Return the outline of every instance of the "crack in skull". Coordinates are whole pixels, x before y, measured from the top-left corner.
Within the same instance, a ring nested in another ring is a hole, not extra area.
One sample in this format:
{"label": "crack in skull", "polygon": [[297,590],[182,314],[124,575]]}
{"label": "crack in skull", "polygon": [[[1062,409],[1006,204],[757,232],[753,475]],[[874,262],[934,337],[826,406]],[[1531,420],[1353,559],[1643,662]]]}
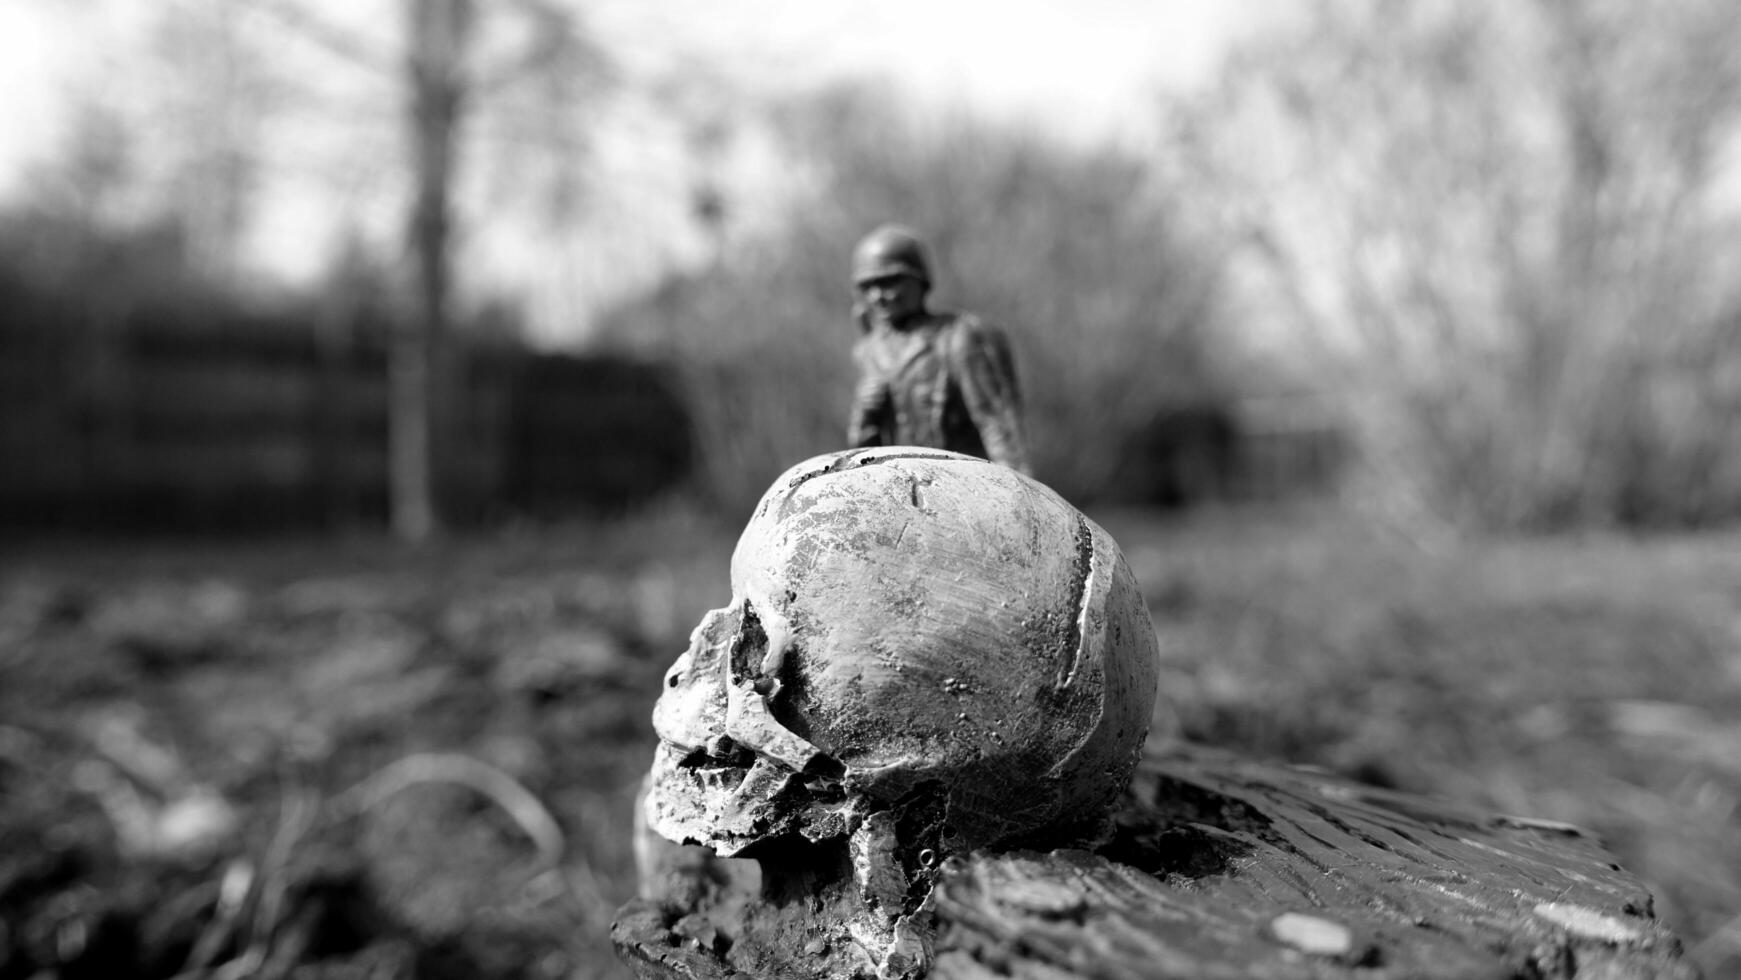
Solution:
{"label": "crack in skull", "polygon": [[[798,465],[778,480],[760,502],[732,557],[732,603],[706,614],[668,675],[653,717],[660,738],[646,805],[650,826],[675,842],[705,844],[722,856],[751,856],[779,841],[846,844],[866,916],[855,929],[872,938],[879,964],[913,961],[930,889],[944,857],[972,848],[1038,842],[1060,847],[1095,831],[1134,767],[1153,709],[1157,666],[1154,632],[1135,582],[1111,537],[1044,486],[1001,466],[964,456],[898,448],[826,455]],[[925,485],[924,508],[913,507],[913,486]]]}

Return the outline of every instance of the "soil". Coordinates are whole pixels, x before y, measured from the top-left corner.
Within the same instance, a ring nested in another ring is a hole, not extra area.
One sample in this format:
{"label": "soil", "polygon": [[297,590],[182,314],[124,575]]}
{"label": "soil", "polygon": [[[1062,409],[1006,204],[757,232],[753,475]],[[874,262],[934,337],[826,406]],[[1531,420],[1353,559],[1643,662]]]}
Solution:
{"label": "soil", "polygon": [[[636,788],[652,757],[650,713],[662,676],[705,611],[729,601],[727,561],[741,521],[658,512],[607,526],[530,527],[408,551],[375,537],[310,540],[6,542],[0,561],[0,980],[37,976],[628,977],[607,939],[614,911],[634,894],[631,818]],[[1160,686],[1171,727],[1193,741],[1501,813],[1581,825],[1651,889],[1659,915],[1707,977],[1738,975],[1741,946],[1741,534],[1446,541],[1410,538],[1355,515],[1241,511],[1170,520],[1143,513],[1091,514],[1121,544],[1146,598],[1164,650]]]}
{"label": "soil", "polygon": [[724,543],[703,530],[683,549],[627,546],[615,531],[579,529],[556,535],[508,535],[411,552],[378,541],[37,544],[0,574],[0,980],[41,976],[624,977],[606,938],[613,911],[634,892],[629,819],[637,784],[651,756],[650,712],[662,671],[681,649],[700,604],[724,586]]}

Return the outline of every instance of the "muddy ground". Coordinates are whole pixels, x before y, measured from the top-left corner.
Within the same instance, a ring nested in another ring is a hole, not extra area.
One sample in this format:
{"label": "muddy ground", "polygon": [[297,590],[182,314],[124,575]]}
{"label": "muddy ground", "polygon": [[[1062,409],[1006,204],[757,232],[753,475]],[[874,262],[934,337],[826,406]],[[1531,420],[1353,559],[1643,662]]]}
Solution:
{"label": "muddy ground", "polygon": [[[610,525],[519,529],[410,552],[377,539],[233,541],[34,541],[12,549],[0,567],[0,977],[626,977],[605,940],[612,910],[634,890],[629,840],[631,801],[652,747],[648,716],[661,674],[703,611],[727,600],[726,561],[735,531],[722,522],[670,513]],[[1488,543],[1424,541],[1335,513],[1230,513],[1177,521],[1141,514],[1099,514],[1130,556],[1164,642],[1162,688],[1188,737],[1509,812],[1586,824],[1657,891],[1658,907],[1711,977],[1741,973],[1741,537]]]}

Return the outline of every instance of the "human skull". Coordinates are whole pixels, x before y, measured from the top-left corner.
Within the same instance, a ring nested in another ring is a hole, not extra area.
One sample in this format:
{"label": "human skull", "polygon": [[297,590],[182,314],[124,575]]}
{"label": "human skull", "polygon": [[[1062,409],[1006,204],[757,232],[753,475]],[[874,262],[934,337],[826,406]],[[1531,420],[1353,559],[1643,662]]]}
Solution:
{"label": "human skull", "polygon": [[819,456],[791,468],[763,495],[731,558],[731,604],[707,613],[667,676],[653,719],[660,740],[650,781],[646,816],[655,831],[676,842],[706,844],[725,857],[779,839],[820,841],[851,836],[867,896],[898,906],[909,882],[888,864],[933,866],[942,855],[969,847],[1039,841],[1062,843],[1095,831],[1138,759],[1155,702],[1156,638],[1133,577],[1111,537],[1047,487],[1008,468],[959,454],[906,446]]}

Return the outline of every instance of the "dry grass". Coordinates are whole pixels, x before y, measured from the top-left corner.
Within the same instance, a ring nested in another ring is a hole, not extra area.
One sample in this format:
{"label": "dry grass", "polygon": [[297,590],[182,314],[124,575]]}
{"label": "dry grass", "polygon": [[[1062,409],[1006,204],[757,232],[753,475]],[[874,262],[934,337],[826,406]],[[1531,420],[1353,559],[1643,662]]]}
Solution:
{"label": "dry grass", "polygon": [[[629,807],[651,746],[647,718],[660,674],[703,611],[724,601],[731,528],[667,513],[614,527],[527,531],[412,554],[369,541],[233,545],[65,546],[13,556],[0,578],[0,916],[0,972],[99,962],[129,935],[135,975],[624,977],[603,936],[610,911],[633,891]],[[1165,646],[1164,687],[1188,736],[1515,813],[1580,823],[1600,833],[1628,868],[1653,884],[1663,914],[1713,978],[1741,970],[1741,648],[1741,540],[1731,537],[1480,542],[1413,542],[1336,514],[1227,513],[1175,524],[1140,514],[1102,514],[1144,584]]]}

